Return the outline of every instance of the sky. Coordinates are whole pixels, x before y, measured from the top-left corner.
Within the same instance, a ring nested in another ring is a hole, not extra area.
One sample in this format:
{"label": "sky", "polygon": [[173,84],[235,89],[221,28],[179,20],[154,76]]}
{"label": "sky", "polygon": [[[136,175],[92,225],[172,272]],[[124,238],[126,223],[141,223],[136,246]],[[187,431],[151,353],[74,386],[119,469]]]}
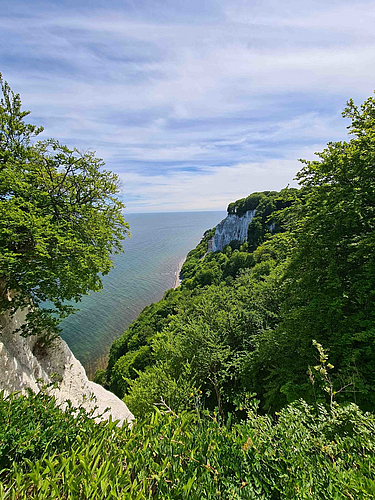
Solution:
{"label": "sky", "polygon": [[121,179],[121,197],[128,213],[197,210],[225,210],[229,203],[256,191],[280,189],[298,184],[293,180],[300,167],[299,158],[314,159],[314,152],[323,150],[328,141],[346,140],[348,123],[340,114],[351,96],[358,105],[373,93],[375,86],[375,1],[356,2],[343,0],[206,0],[0,0],[0,70],[14,91],[21,94],[24,109],[31,110],[30,122],[46,127],[41,138],[53,137],[82,151],[94,150]]}

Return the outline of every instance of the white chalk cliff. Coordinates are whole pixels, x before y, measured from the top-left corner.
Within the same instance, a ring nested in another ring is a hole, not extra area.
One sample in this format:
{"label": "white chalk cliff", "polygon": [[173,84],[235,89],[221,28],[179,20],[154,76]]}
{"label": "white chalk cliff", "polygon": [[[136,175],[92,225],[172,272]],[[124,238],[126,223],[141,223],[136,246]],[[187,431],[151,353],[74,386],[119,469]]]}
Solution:
{"label": "white chalk cliff", "polygon": [[84,369],[80,362],[76,359],[65,342],[59,337],[52,342],[50,346],[40,348],[37,337],[33,336],[25,338],[14,332],[25,321],[26,311],[19,311],[11,318],[6,314],[0,316],[0,390],[4,390],[7,394],[17,391],[25,392],[25,388],[31,388],[34,392],[38,392],[42,386],[56,380],[58,384],[58,389],[50,389],[51,394],[55,396],[57,404],[63,406],[66,401],[70,400],[74,407],[83,407],[90,412],[96,405],[95,415],[105,414],[99,419],[107,419],[111,416],[113,420],[119,420],[119,426],[125,421],[131,422],[134,417],[124,403],[116,396],[99,385],[88,380]]}
{"label": "white chalk cliff", "polygon": [[215,233],[212,239],[212,247],[210,243],[209,248],[214,252],[223,250],[223,248],[231,242],[235,240],[242,242],[247,241],[247,236],[248,226],[255,214],[256,210],[249,210],[241,217],[235,214],[230,214],[217,225]]}

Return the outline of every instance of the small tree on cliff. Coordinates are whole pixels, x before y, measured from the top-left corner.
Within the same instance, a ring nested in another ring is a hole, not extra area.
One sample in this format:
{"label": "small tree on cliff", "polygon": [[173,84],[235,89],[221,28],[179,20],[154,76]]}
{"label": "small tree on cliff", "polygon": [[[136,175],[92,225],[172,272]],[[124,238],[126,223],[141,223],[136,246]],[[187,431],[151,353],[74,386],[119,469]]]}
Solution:
{"label": "small tree on cliff", "polygon": [[[23,335],[45,332],[56,332],[59,320],[74,310],[63,302],[67,300],[79,301],[83,294],[101,289],[100,274],[108,274],[112,264],[110,255],[122,250],[121,242],[129,230],[121,212],[124,206],[115,196],[119,189],[119,180],[115,174],[102,169],[104,163],[91,152],[81,153],[76,149],[70,149],[53,139],[35,142],[31,140],[44,129],[25,123],[24,119],[30,113],[21,110],[20,96],[12,91],[0,75],[2,97],[0,103],[0,275],[1,291],[0,306],[2,312],[8,311],[12,312],[31,303],[35,306],[29,311],[27,325],[23,326]],[[47,301],[53,305],[50,309],[39,308],[40,303]]]}

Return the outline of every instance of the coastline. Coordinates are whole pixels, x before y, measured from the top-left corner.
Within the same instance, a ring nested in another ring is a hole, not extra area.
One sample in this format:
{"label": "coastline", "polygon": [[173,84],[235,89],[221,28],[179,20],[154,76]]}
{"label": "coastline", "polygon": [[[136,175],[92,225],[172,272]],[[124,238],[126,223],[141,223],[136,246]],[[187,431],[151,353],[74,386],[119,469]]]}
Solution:
{"label": "coastline", "polygon": [[177,270],[175,274],[175,278],[174,287],[172,288],[176,289],[179,285],[180,286],[182,280],[181,275],[181,270],[184,263],[186,259],[186,256],[179,264]]}
{"label": "coastline", "polygon": [[[89,380],[93,380],[95,375],[96,371],[102,369],[106,369],[108,362],[109,354],[105,354],[96,359],[92,362],[87,363],[84,367]],[[181,270],[184,263],[186,259],[186,256],[178,265],[177,269],[175,273],[175,279],[173,288],[175,289],[180,285],[182,280],[181,275]]]}
{"label": "coastline", "polygon": [[166,290],[180,285],[179,275],[180,269],[178,265],[197,244],[206,230],[216,224],[226,214],[222,212],[193,212],[150,214],[128,214],[128,221],[132,228],[132,238],[127,241],[126,253],[114,255],[114,267],[108,275],[103,276],[103,293],[94,293],[82,297],[78,312],[65,318],[61,324],[63,338],[68,344],[73,353],[92,375],[99,368],[105,368],[106,360],[111,344],[122,335],[131,323],[135,321],[144,308],[161,300]]}

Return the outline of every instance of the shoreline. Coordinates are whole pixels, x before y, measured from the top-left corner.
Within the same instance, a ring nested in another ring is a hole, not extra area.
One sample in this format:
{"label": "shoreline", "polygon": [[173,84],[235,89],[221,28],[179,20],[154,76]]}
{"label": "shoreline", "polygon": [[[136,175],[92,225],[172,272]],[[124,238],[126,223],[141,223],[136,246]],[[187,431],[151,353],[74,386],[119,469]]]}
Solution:
{"label": "shoreline", "polygon": [[109,353],[106,354],[101,356],[91,361],[86,364],[81,363],[84,367],[87,376],[90,381],[93,381],[96,373],[99,370],[106,370],[108,363],[109,357]]}
{"label": "shoreline", "polygon": [[[89,380],[93,380],[94,377],[97,370],[106,369],[108,362],[109,356],[109,352],[108,354],[103,355],[91,362],[84,364],[84,368],[86,372],[87,376]],[[186,257],[180,261],[178,265],[177,269],[175,273],[175,279],[173,289],[179,288],[177,287],[180,286],[182,279],[180,274],[183,265],[186,260]]]}
{"label": "shoreline", "polygon": [[181,275],[181,270],[183,265],[186,260],[186,256],[179,264],[175,273],[175,280],[173,288],[175,289],[179,286],[180,286],[182,280]]}

